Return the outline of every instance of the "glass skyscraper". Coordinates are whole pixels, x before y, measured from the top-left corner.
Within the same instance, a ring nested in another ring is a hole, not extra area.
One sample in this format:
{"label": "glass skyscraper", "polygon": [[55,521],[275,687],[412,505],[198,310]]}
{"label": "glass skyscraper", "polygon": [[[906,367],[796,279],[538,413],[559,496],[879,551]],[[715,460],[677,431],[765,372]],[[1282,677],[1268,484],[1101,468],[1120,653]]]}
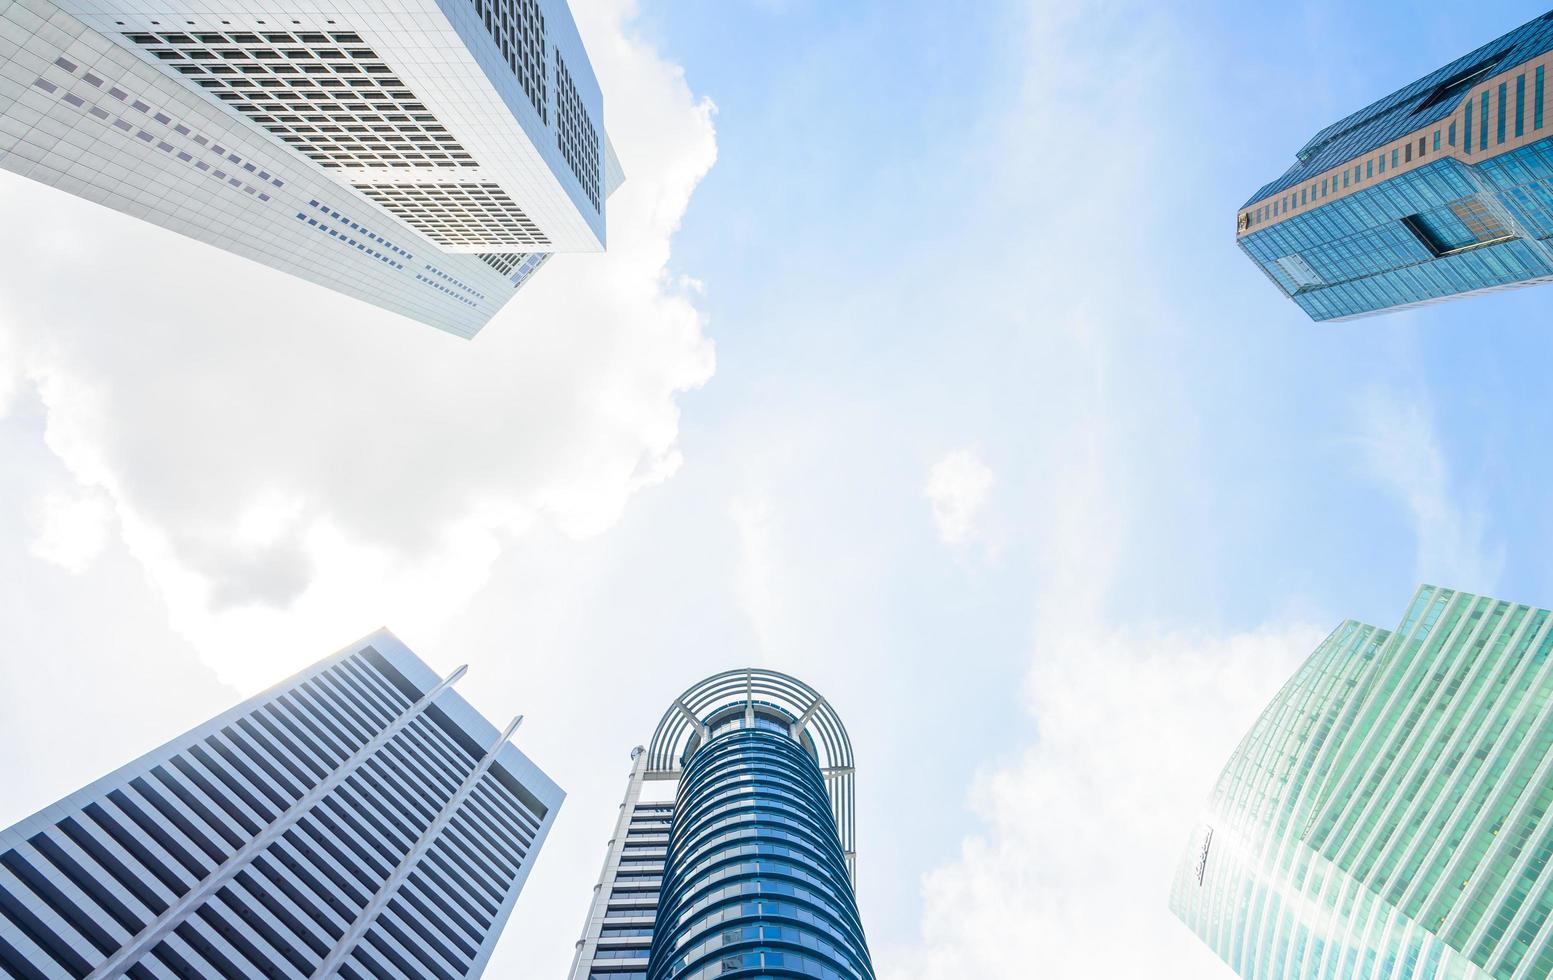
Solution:
{"label": "glass skyscraper", "polygon": [[670,705],[648,747],[634,749],[626,794],[572,969],[571,980],[701,980],[714,977],[872,979],[874,975],[854,896],[854,766],[848,733],[828,701],[803,682],[772,671],[745,669],[715,675],[690,688]]}
{"label": "glass skyscraper", "polygon": [[451,689],[463,668],[442,679],[391,635],[380,631],[0,832],[0,974],[25,980],[268,978],[476,978],[482,973],[564,796],[509,740],[515,725],[499,732]]}
{"label": "glass skyscraper", "polygon": [[1419,590],[1395,632],[1351,621],[1338,626],[1273,700],[1229,759],[1177,871],[1170,904],[1177,915],[1242,977],[1259,980],[1544,980],[1553,974],[1553,815],[1553,615],[1547,610],[1426,586]]}
{"label": "glass skyscraper", "polygon": [[1293,167],[1257,192],[1238,212],[1239,247],[1314,320],[1337,320],[1440,301],[1462,295],[1549,281],[1553,274],[1553,116],[1549,109],[1549,74],[1553,67],[1553,16],[1550,12],[1318,132],[1298,153]]}

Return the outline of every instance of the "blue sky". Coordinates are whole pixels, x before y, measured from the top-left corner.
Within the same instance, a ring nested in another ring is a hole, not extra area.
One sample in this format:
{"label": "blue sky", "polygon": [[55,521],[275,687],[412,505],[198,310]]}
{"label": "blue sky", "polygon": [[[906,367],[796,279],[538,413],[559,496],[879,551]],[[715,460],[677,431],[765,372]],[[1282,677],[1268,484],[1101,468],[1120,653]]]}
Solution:
{"label": "blue sky", "polygon": [[[611,203],[611,255],[559,257],[470,345],[2,174],[8,280],[0,285],[0,581],[17,601],[1,608],[0,824],[8,823],[334,647],[385,624],[435,665],[472,664],[463,693],[494,716],[527,712],[521,743],[571,794],[498,957],[505,976],[555,976],[569,960],[628,764],[671,696],[709,671],[751,662],[803,675],[838,705],[859,749],[861,903],[884,976],[1028,976],[1031,965],[1001,954],[1014,929],[1055,976],[1209,977],[1216,967],[1163,906],[1177,851],[1224,758],[1258,709],[1321,636],[1347,616],[1391,626],[1421,580],[1548,605],[1547,513],[1551,289],[1527,289],[1353,323],[1312,325],[1233,246],[1235,209],[1322,126],[1544,11],[1504,0],[1459,5],[1077,2],[841,3],[824,0],[575,0],[629,181]],[[228,321],[208,315],[235,291],[250,301]],[[1111,949],[1111,972],[1094,973],[1095,948]]]}

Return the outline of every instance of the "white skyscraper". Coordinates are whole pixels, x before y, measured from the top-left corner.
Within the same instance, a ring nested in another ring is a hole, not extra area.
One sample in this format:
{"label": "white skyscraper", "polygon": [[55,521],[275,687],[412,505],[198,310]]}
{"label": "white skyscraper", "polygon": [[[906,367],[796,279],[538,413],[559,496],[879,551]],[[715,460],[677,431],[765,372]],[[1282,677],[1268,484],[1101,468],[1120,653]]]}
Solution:
{"label": "white skyscraper", "polygon": [[602,251],[606,243],[605,198],[623,178],[604,130],[603,97],[565,0],[377,0],[369,5],[320,0],[278,6],[261,0],[0,0],[0,166],[459,335],[472,337],[552,252]]}
{"label": "white skyscraper", "polygon": [[508,741],[517,722],[500,733],[451,689],[463,668],[442,680],[393,636],[378,632],[0,833],[0,972],[28,980],[132,978],[474,978],[481,974],[563,800],[561,790]]}

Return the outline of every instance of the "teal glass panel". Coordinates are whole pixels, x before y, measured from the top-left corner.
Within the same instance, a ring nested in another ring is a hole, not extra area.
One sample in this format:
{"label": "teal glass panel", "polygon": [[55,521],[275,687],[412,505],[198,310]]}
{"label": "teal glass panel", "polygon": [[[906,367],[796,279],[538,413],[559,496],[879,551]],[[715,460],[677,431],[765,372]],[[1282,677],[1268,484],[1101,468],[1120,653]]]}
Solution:
{"label": "teal glass panel", "polygon": [[1544,126],[1544,81],[1545,69],[1539,66],[1536,70],[1535,77],[1534,108],[1534,115],[1533,119],[1534,129],[1539,130]]}
{"label": "teal glass panel", "polygon": [[1508,82],[1502,82],[1498,89],[1497,112],[1497,143],[1503,144],[1506,138],[1507,102]]}
{"label": "teal glass panel", "polygon": [[1515,136],[1522,137],[1525,133],[1525,109],[1526,77],[1523,72],[1516,78],[1516,99]]}

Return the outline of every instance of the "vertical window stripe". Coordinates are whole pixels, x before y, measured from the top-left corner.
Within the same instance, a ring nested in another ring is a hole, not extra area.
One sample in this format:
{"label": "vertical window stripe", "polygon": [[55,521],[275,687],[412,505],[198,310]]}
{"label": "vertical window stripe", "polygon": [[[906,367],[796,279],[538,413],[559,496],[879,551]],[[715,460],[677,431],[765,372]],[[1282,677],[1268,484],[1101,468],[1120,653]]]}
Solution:
{"label": "vertical window stripe", "polygon": [[1545,68],[1540,66],[1536,70],[1535,77],[1534,100],[1534,110],[1533,121],[1535,130],[1543,129],[1544,119],[1544,80]]}
{"label": "vertical window stripe", "polygon": [[1486,90],[1482,93],[1480,104],[1479,148],[1485,150],[1489,147],[1489,116],[1490,92]]}
{"label": "vertical window stripe", "polygon": [[1516,78],[1516,98],[1515,137],[1522,137],[1525,133],[1525,110],[1526,78],[1524,72]]}
{"label": "vertical window stripe", "polygon": [[1448,144],[1451,146],[1457,146],[1457,124],[1454,120],[1449,124],[1448,133]]}
{"label": "vertical window stripe", "polygon": [[1464,116],[1464,140],[1463,144],[1466,152],[1470,154],[1473,149],[1473,115],[1474,107],[1470,98],[1466,104]]}
{"label": "vertical window stripe", "polygon": [[1507,107],[1508,95],[1508,82],[1503,82],[1499,84],[1497,104],[1497,143],[1501,144],[1505,142],[1506,136]]}

